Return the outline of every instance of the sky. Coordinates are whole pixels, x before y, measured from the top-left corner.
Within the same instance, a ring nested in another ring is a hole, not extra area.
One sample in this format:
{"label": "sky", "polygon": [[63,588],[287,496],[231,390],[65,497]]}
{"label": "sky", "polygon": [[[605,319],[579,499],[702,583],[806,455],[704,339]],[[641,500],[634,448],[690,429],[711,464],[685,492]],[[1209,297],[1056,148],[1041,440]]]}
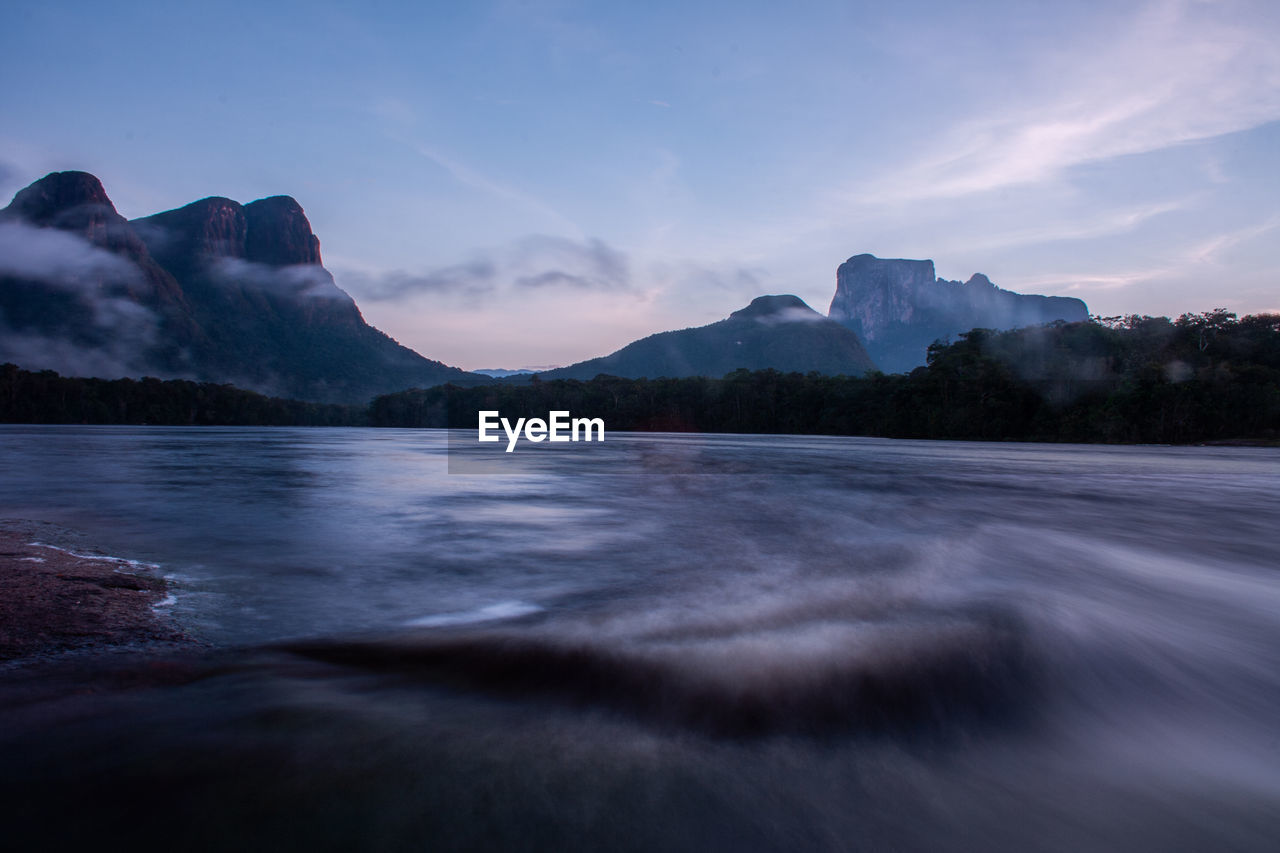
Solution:
{"label": "sky", "polygon": [[1082,297],[1095,314],[1177,315],[1223,307],[1241,314],[1280,310],[1280,5],[1272,0],[1185,0],[1046,2],[555,2],[84,2],[6,0],[0,32],[0,201],[52,170],[79,169],[97,174],[120,212],[133,219],[216,194],[243,201],[285,193],[300,200],[319,238],[325,263],[371,323],[430,358],[470,369],[558,365],[602,355],[650,333],[714,322],[762,294],[794,293],[825,314],[840,262],[855,254],[934,259],[939,277],[963,280],[980,271],[1006,290]]}

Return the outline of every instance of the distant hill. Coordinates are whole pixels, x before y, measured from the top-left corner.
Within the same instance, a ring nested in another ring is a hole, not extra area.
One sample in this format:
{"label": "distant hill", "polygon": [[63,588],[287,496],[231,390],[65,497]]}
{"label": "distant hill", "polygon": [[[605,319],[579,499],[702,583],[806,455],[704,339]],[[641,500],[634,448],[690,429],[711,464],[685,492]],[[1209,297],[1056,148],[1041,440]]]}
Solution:
{"label": "distant hill", "polygon": [[858,376],[876,368],[855,333],[815,312],[795,295],[761,296],[723,320],[706,326],[656,334],[634,342],[609,355],[538,374],[543,379],[573,378],[588,379],[602,373],[627,378],[687,377],[694,376],[720,377],[742,367],[748,370],[775,369],[780,371]]}
{"label": "distant hill", "polygon": [[526,367],[514,369],[486,368],[470,371],[473,373],[494,378],[503,378],[524,376],[556,369],[559,366],[547,366],[545,367]]}
{"label": "distant hill", "polygon": [[905,372],[925,363],[928,346],[936,340],[948,340],[975,328],[1006,330],[1060,321],[1077,322],[1089,319],[1087,304],[1076,298],[1019,294],[998,288],[983,274],[975,274],[965,283],[936,278],[933,260],[880,259],[866,253],[850,258],[838,268],[836,289],[827,316],[857,333],[878,366],[886,372]]}
{"label": "distant hill", "polygon": [[326,402],[362,403],[381,393],[451,381],[479,381],[480,377],[423,357],[367,324],[351,297],[339,288],[321,262],[320,246],[299,203],[285,195],[243,204],[217,196],[131,222],[120,216],[97,178],[85,172],[54,172],[22,190],[0,214],[0,360],[80,376],[116,377],[149,375],[226,383],[278,396]]}

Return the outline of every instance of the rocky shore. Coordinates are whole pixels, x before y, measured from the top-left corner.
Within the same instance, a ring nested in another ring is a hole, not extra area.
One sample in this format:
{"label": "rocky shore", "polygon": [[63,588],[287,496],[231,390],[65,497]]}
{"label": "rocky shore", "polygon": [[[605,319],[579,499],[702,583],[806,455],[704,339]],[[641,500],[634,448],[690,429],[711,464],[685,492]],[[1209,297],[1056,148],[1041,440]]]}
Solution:
{"label": "rocky shore", "polygon": [[0,529],[0,662],[73,650],[115,647],[157,642],[182,642],[186,637],[154,609],[166,596],[166,582],[137,563],[118,558],[89,554],[44,543],[31,532],[19,528]]}

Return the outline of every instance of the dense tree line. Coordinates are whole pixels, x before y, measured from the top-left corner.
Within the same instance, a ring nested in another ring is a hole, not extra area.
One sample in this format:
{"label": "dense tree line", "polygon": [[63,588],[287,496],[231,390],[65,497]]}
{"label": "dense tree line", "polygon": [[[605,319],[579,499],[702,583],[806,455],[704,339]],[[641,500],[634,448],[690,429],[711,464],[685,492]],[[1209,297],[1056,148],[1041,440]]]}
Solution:
{"label": "dense tree line", "polygon": [[366,408],[275,399],[223,385],[183,381],[76,379],[4,365],[0,370],[0,422],[219,425],[306,425],[475,428],[479,410],[498,410],[505,418],[545,417],[551,409],[604,420],[609,430],[827,434],[952,439],[1175,443],[1241,439],[1280,440],[1280,315],[1237,316],[1220,310],[1177,318],[1128,316],[999,332],[978,329],[930,347],[927,365],[906,374],[853,377],[738,370],[722,378],[553,380],[466,387],[450,385],[380,396]]}
{"label": "dense tree line", "polygon": [[63,377],[52,371],[27,372],[10,363],[0,366],[0,422],[15,423],[181,425],[212,426],[244,425],[249,426],[279,425],[354,426],[367,423],[367,410],[363,407],[315,403],[274,398],[226,385],[150,378],[111,380]]}
{"label": "dense tree line", "polygon": [[1242,318],[1221,310],[1177,319],[1130,316],[1001,332],[974,329],[955,342],[931,346],[927,365],[904,375],[873,374],[862,378],[741,370],[720,379],[623,379],[601,376],[589,381],[567,380],[469,388],[447,386],[377,397],[369,408],[372,426],[475,428],[478,410],[499,410],[504,417],[545,417],[549,410],[568,410],[576,417],[602,417],[610,430],[844,434],[910,438],[1100,442],[1186,443],[1219,440],[1280,438],[1280,315],[1261,315]]}

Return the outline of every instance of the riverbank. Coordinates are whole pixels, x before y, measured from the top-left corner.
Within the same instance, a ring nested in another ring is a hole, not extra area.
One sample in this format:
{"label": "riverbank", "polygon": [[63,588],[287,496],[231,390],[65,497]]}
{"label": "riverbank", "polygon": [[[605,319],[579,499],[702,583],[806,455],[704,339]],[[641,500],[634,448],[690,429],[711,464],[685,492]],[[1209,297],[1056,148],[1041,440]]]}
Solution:
{"label": "riverbank", "polygon": [[36,531],[19,523],[9,523],[0,529],[0,661],[18,660],[66,652],[164,642],[185,642],[188,638],[155,608],[166,600],[167,588],[164,579],[155,575],[153,567],[125,559],[80,552],[41,541]]}

